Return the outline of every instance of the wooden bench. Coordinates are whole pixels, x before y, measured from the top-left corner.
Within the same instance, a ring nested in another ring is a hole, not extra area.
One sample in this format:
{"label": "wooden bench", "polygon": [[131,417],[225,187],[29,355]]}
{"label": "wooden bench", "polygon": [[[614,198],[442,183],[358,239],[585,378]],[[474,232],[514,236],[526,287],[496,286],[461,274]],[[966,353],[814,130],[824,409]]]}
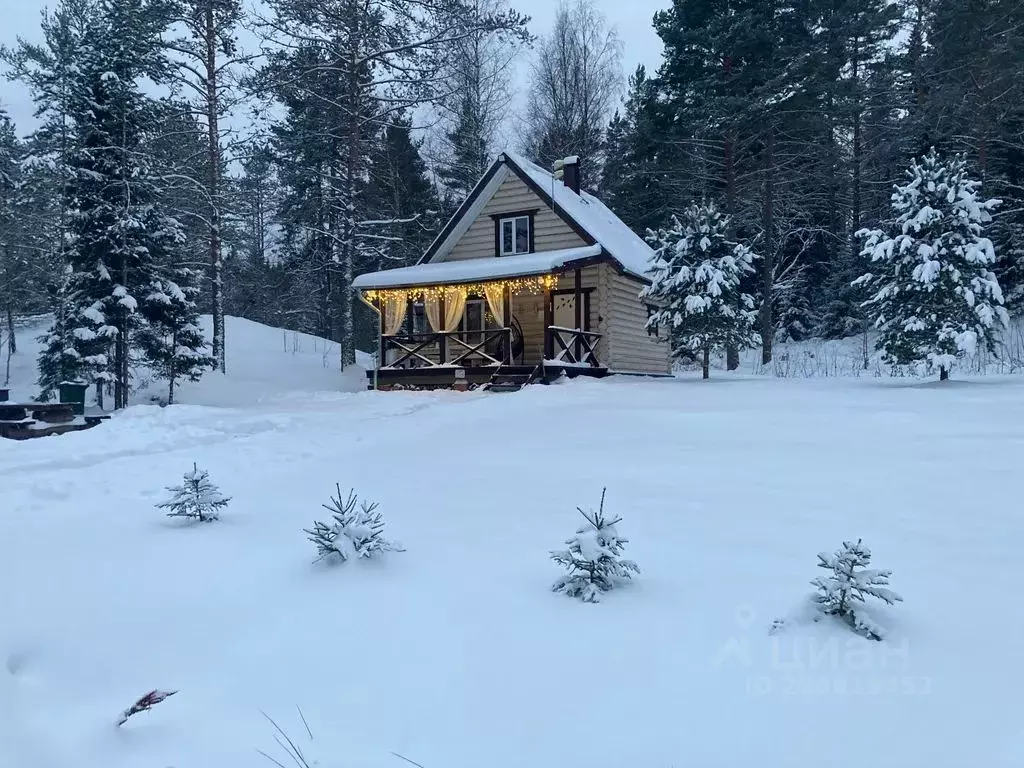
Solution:
{"label": "wooden bench", "polygon": [[75,416],[73,404],[69,403],[48,403],[44,404],[36,404],[30,405],[33,419],[50,424],[64,424],[74,421]]}
{"label": "wooden bench", "polygon": [[92,428],[108,418],[107,414],[100,414],[83,417],[76,417],[73,403],[0,403],[0,438],[23,440]]}

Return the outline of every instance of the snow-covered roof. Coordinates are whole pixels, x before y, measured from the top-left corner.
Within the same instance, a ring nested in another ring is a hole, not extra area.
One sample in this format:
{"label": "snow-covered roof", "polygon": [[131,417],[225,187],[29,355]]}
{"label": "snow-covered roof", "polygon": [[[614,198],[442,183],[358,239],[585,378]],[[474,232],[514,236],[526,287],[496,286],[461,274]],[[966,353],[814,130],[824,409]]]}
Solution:
{"label": "snow-covered roof", "polygon": [[424,263],[413,266],[382,271],[360,275],[352,282],[355,289],[366,290],[460,283],[483,282],[521,276],[548,274],[564,268],[578,261],[601,256],[603,246],[596,244],[576,248],[501,257],[493,257]]}
{"label": "snow-covered roof", "polygon": [[[551,173],[515,153],[506,152],[501,154],[436,238],[418,265],[362,275],[354,281],[353,288],[362,290],[396,287],[408,287],[491,280],[548,273],[565,267],[576,260],[605,256],[616,262],[621,270],[643,280],[648,280],[652,249],[597,198],[585,192],[577,194],[567,187]],[[476,259],[447,261],[452,247],[466,232],[511,173],[519,176],[542,200],[574,229],[588,245],[584,247],[508,257],[483,256]]]}
{"label": "snow-covered roof", "polygon": [[506,152],[502,155],[552,198],[555,207],[559,208],[608,252],[626,271],[643,278],[647,277],[653,251],[645,241],[636,234],[596,197],[585,192],[578,195],[547,171],[523,157],[511,152]]}

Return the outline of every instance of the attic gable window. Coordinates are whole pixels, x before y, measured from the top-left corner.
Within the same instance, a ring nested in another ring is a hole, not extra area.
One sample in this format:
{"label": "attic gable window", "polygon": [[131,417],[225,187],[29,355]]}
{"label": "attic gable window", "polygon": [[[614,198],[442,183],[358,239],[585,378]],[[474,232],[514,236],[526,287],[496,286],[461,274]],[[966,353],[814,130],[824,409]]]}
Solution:
{"label": "attic gable window", "polygon": [[506,215],[496,219],[496,256],[508,256],[529,253],[533,252],[533,213],[524,213],[522,214]]}

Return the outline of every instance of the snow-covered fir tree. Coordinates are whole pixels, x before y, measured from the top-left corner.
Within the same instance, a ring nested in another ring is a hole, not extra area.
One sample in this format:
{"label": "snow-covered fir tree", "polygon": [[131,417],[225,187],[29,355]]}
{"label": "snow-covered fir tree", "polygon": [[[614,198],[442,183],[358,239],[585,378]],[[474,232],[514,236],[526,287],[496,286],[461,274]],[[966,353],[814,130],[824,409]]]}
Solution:
{"label": "snow-covered fir tree", "polygon": [[39,389],[38,400],[45,402],[52,398],[59,385],[63,382],[78,380],[82,373],[81,357],[72,334],[71,324],[73,272],[70,265],[65,265],[62,275],[54,287],[51,305],[53,310],[53,320],[45,333],[37,339],[42,346],[38,360],[38,377],[37,382]]}
{"label": "snow-covered fir tree", "polygon": [[902,597],[888,588],[891,571],[868,569],[872,554],[859,538],[856,542],[844,541],[841,549],[832,554],[818,553],[818,566],[829,571],[829,575],[816,578],[810,583],[819,591],[814,597],[814,602],[822,613],[840,618],[856,632],[870,639],[879,640],[883,639],[884,631],[859,609],[870,596],[891,605],[902,601]]}
{"label": "snow-covered fir tree", "polygon": [[157,0],[100,0],[92,31],[84,40],[79,74],[79,97],[74,103],[78,140],[71,161],[75,181],[70,185],[73,242],[68,256],[73,268],[73,302],[70,324],[85,377],[101,384],[109,381],[114,387],[114,408],[124,407],[128,401],[132,357],[136,349],[135,336],[145,321],[139,307],[163,275],[163,267],[172,262],[182,236],[179,223],[167,215],[161,207],[158,175],[154,170],[148,146],[160,111],[142,89],[143,79],[160,79],[165,67],[160,36],[167,24],[166,7]]}
{"label": "snow-covered fir tree", "polygon": [[231,498],[223,496],[216,485],[211,481],[207,470],[199,470],[194,463],[192,471],[185,473],[182,485],[167,487],[171,497],[156,506],[160,509],[166,509],[168,517],[177,517],[191,519],[201,522],[210,522],[218,519],[220,510],[227,506]]}
{"label": "snow-covered fir tree", "polygon": [[685,359],[694,354],[701,355],[703,378],[709,378],[711,352],[729,347],[742,348],[756,343],[755,324],[757,316],[752,297],[741,290],[741,278],[752,271],[756,256],[749,247],[732,241],[727,237],[729,218],[721,213],[711,201],[689,206],[681,216],[674,216],[670,228],[649,233],[648,239],[655,251],[651,272],[652,284],[643,290],[642,296],[654,304],[656,309],[648,320],[648,327],[662,329],[667,335],[673,359]]}
{"label": "snow-covered fir tree", "polygon": [[1002,293],[993,268],[997,258],[991,240],[983,234],[999,201],[979,199],[979,182],[970,179],[966,160],[962,155],[943,160],[934,149],[910,165],[907,183],[896,187],[891,200],[895,218],[881,229],[859,231],[864,244],[862,255],[871,261],[870,271],[855,281],[871,292],[866,304],[880,333],[877,345],[894,365],[923,361],[940,372],[940,380],[946,380],[957,359],[976,350],[982,344],[994,351],[995,332],[1009,322]]}
{"label": "snow-covered fir tree", "polygon": [[371,558],[388,551],[403,552],[400,545],[384,537],[385,523],[376,503],[358,499],[354,491],[350,491],[347,497],[343,502],[340,486],[336,486],[337,496],[331,497],[330,504],[321,505],[333,514],[331,522],[315,521],[313,528],[304,530],[317,549],[317,561],[328,559],[337,559],[344,562],[350,559]]}
{"label": "snow-covered fir tree", "polygon": [[636,563],[621,557],[624,547],[628,540],[619,535],[616,527],[622,518],[606,516],[603,509],[606,489],[603,488],[599,510],[587,512],[578,508],[585,521],[573,537],[566,540],[567,549],[551,551],[551,559],[568,571],[552,585],[552,591],[560,592],[587,602],[598,602],[601,593],[609,591],[631,579],[633,574],[640,572]]}
{"label": "snow-covered fir tree", "polygon": [[146,324],[139,334],[139,342],[149,367],[168,384],[168,404],[173,404],[177,382],[183,380],[198,381],[205,372],[216,366],[216,359],[208,348],[200,327],[196,297],[200,290],[197,286],[197,275],[191,270],[183,267],[175,270],[178,281],[160,277],[155,280],[143,303],[142,311]]}

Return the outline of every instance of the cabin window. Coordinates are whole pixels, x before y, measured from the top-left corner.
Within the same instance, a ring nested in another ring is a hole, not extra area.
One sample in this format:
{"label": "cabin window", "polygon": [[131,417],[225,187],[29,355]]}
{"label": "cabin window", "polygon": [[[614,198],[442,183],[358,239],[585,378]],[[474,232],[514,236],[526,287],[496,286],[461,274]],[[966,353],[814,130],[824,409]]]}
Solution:
{"label": "cabin window", "polygon": [[531,253],[531,217],[527,215],[499,219],[499,255],[504,256]]}
{"label": "cabin window", "polygon": [[467,300],[462,323],[462,330],[465,332],[480,332],[486,329],[486,312],[485,301],[481,299],[472,298]]}
{"label": "cabin window", "polygon": [[[652,325],[648,325],[646,329],[648,335],[657,338],[659,334],[659,328],[657,324]],[[653,317],[658,310],[657,307],[650,305],[646,305],[647,315],[648,322],[652,316]]]}
{"label": "cabin window", "polygon": [[425,306],[423,302],[414,302],[412,309],[412,333],[415,335],[429,333],[431,330],[425,310]]}

